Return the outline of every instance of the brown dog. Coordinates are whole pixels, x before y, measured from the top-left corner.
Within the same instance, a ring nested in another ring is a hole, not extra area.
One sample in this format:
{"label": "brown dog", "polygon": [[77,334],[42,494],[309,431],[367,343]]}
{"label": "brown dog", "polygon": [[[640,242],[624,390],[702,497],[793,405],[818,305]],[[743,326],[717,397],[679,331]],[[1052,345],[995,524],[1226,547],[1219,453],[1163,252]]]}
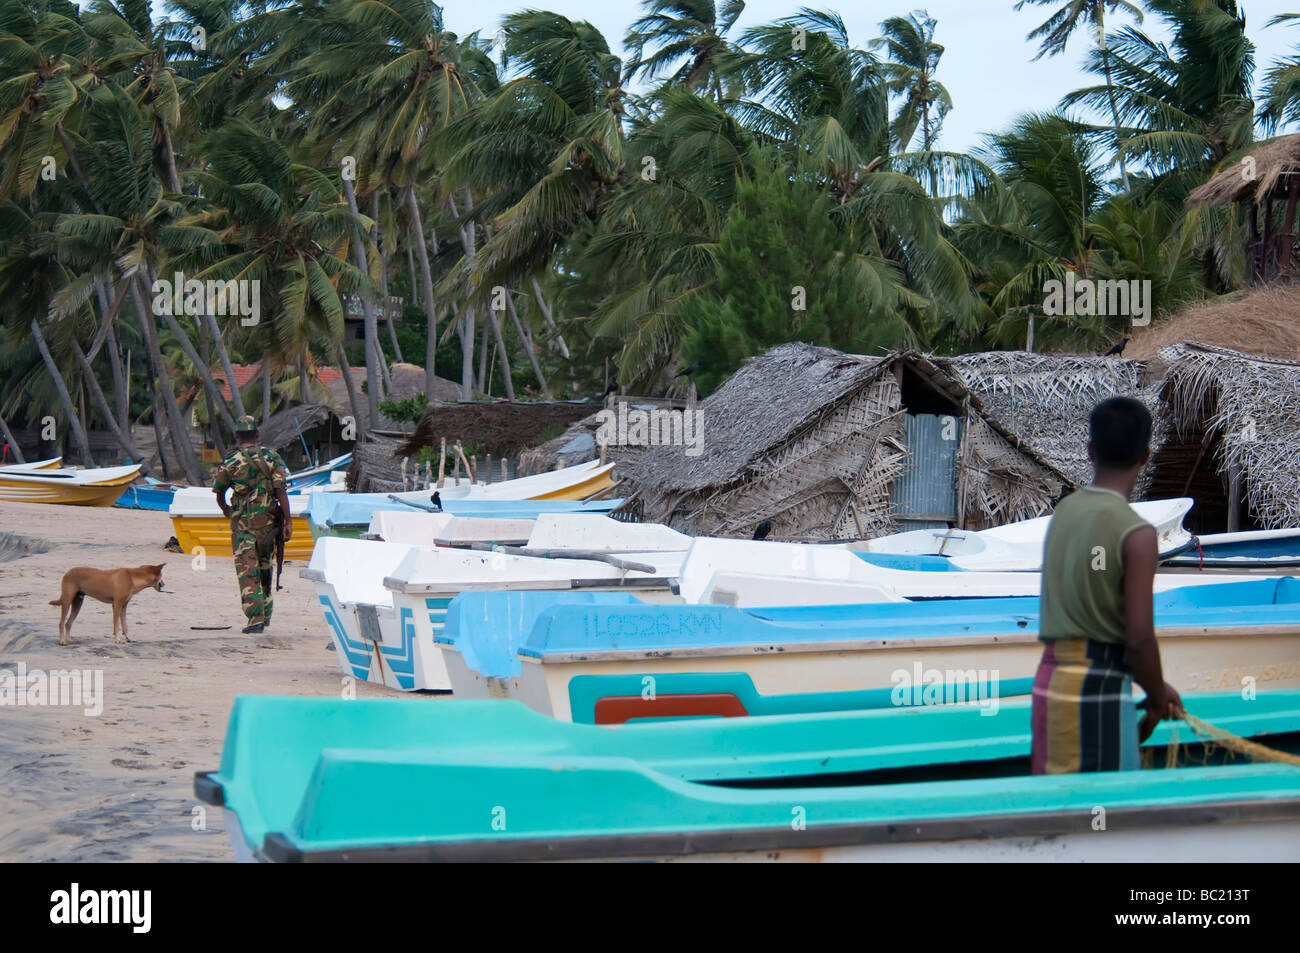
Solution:
{"label": "brown dog", "polygon": [[125,612],[128,601],[137,593],[148,587],[163,591],[161,575],[165,563],[127,569],[103,570],[83,567],[71,568],[62,578],[60,598],[48,604],[61,607],[59,627],[59,645],[69,644],[71,628],[87,595],[101,602],[112,604],[113,633],[115,643],[122,644],[128,641]]}

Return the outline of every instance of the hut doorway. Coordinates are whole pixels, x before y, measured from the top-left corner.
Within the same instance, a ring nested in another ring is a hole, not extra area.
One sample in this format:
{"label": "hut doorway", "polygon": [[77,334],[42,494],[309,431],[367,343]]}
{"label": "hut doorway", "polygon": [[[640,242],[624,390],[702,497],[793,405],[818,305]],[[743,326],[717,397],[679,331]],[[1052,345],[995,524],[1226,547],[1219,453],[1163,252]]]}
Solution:
{"label": "hut doorway", "polygon": [[958,524],[957,468],[964,422],[962,409],[956,401],[908,365],[902,365],[899,383],[902,403],[906,410],[904,444],[910,456],[907,468],[894,482],[891,492],[893,517],[903,531],[932,528],[946,528]]}
{"label": "hut doorway", "polygon": [[1151,482],[1142,495],[1147,499],[1190,497],[1196,502],[1183,521],[1185,528],[1193,534],[1203,535],[1258,528],[1244,500],[1244,487],[1239,479],[1236,487],[1231,486],[1219,469],[1221,447],[1219,437],[1206,435],[1203,415],[1189,431],[1180,435],[1175,430],[1154,454],[1151,463]]}

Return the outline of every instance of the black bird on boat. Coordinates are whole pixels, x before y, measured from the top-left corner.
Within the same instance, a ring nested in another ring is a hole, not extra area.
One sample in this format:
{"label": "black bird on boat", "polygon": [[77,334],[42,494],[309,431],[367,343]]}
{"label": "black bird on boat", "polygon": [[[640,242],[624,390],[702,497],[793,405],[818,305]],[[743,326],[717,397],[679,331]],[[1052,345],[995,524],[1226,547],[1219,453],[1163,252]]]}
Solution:
{"label": "black bird on boat", "polygon": [[431,502],[437,509],[440,513],[442,510],[442,503],[439,491],[433,491],[431,498]]}
{"label": "black bird on boat", "polygon": [[773,527],[771,519],[760,522],[755,530],[752,539],[755,540],[765,540],[770,533]]}
{"label": "black bird on boat", "polygon": [[1130,340],[1128,336],[1124,336],[1120,341],[1103,354],[1100,356],[1121,356],[1129,340]]}

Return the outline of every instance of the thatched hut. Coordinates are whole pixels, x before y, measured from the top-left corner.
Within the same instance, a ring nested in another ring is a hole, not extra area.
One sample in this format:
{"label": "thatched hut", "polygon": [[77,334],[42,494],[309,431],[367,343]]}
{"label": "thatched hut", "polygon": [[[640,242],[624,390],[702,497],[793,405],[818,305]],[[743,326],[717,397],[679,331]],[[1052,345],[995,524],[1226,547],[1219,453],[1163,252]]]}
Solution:
{"label": "thatched hut", "polygon": [[[1189,204],[1227,205],[1240,203],[1247,217],[1249,228],[1248,259],[1252,283],[1264,283],[1280,277],[1289,278],[1296,274],[1295,231],[1297,206],[1300,202],[1300,133],[1272,139],[1222,170],[1187,196]],[[1280,223],[1274,206],[1285,201]]]}
{"label": "thatched hut", "polygon": [[1191,342],[1161,349],[1160,358],[1167,366],[1161,393],[1160,439],[1153,455],[1148,495],[1155,497],[1192,496],[1197,502],[1187,521],[1188,528],[1201,533],[1231,531],[1253,527],[1276,528],[1300,525],[1300,469],[1295,462],[1296,447],[1300,445],[1300,417],[1295,410],[1295,397],[1300,391],[1300,362],[1259,356],[1201,343]]}
{"label": "thatched hut", "polygon": [[290,406],[272,415],[259,429],[259,443],[277,451],[292,471],[311,466],[347,452],[352,448],[353,438],[345,439],[345,435],[355,434],[327,404],[300,404]]}
{"label": "thatched hut", "polygon": [[610,448],[630,496],[625,507],[649,520],[662,521],[691,533],[748,536],[761,521],[772,520],[771,538],[833,539],[869,537],[901,529],[951,525],[990,525],[1045,514],[1073,480],[993,415],[954,369],[929,356],[906,351],[881,357],[857,356],[794,342],[750,360],[723,386],[700,405],[704,452],[692,458],[680,446],[657,446],[628,456],[622,447]]}

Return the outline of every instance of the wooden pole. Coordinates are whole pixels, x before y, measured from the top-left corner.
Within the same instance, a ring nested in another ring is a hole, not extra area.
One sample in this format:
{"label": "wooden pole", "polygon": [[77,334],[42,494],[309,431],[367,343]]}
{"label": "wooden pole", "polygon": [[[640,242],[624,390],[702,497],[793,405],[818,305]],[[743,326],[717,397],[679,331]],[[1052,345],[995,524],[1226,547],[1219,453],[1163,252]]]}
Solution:
{"label": "wooden pole", "polygon": [[486,471],[485,475],[486,479],[486,483],[491,484],[493,480],[494,467],[493,466],[493,456],[489,452],[486,456]]}
{"label": "wooden pole", "polygon": [[440,439],[439,470],[437,484],[439,488],[443,487],[445,483],[445,468],[446,440],[445,436]]}
{"label": "wooden pole", "polygon": [[1232,533],[1239,531],[1241,496],[1241,474],[1240,469],[1234,466],[1230,472],[1228,496],[1228,508],[1226,532]]}

